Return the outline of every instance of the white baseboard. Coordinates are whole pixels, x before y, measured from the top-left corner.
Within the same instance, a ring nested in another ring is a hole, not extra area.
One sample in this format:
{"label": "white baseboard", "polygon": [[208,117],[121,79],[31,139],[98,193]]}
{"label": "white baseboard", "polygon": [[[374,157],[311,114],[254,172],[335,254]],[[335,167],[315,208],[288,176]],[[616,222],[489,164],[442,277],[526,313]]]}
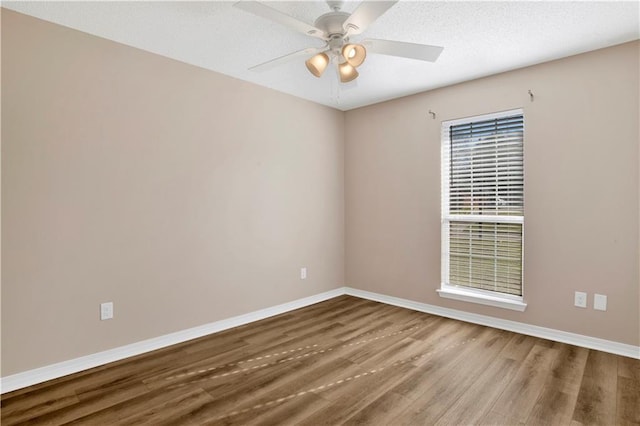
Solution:
{"label": "white baseboard", "polygon": [[634,358],[640,359],[640,347],[572,333],[451,309],[347,287],[341,287],[330,291],[260,310],[177,332],[66,361],[0,378],[0,394],[5,393],[116,361],[176,344],[301,308],[345,294],[418,311],[542,338]]}
{"label": "white baseboard", "polygon": [[492,317],[413,301],[357,289],[346,287],[346,294],[387,304],[472,323],[555,341],[638,359],[640,359],[640,346],[636,346],[578,334]]}
{"label": "white baseboard", "polygon": [[173,333],[119,347],[105,351],[46,366],[0,378],[0,394],[9,392],[39,383],[58,378],[102,365],[204,336],[287,312],[330,299],[345,294],[345,288],[341,287],[336,289],[308,297],[241,315]]}

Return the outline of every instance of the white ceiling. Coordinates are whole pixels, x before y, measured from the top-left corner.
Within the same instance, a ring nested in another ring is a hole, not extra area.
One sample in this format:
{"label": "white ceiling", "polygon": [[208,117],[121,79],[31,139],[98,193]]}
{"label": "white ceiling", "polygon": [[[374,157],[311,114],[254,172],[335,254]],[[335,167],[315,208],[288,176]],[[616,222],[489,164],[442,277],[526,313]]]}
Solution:
{"label": "white ceiling", "polygon": [[[262,73],[248,71],[249,67],[310,46],[321,46],[322,42],[233,7],[233,2],[50,2],[2,1],[3,7],[205,68],[342,110],[346,110],[472,79],[617,44],[640,38],[640,2],[544,2],[512,1],[508,2],[406,1],[401,0],[368,28],[365,33],[351,39],[377,38],[445,46],[438,62],[432,63],[381,55],[370,55],[359,69],[360,76],[355,83],[340,84],[333,72],[327,72],[319,80],[307,71],[303,61],[296,61]],[[267,2],[270,6],[310,24],[320,15],[330,10],[324,1],[294,1],[290,2]],[[353,12],[359,1],[347,1],[342,11]]]}

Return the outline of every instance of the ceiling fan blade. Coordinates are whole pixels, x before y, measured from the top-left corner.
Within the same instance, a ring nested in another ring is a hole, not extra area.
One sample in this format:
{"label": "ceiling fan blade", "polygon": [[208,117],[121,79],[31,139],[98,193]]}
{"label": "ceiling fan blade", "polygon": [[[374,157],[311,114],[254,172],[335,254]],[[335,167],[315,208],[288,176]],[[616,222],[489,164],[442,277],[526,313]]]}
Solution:
{"label": "ceiling fan blade", "polygon": [[373,39],[369,39],[361,42],[364,45],[368,52],[387,55],[409,58],[419,60],[433,62],[437,60],[444,48],[439,46],[435,46],[397,41]]}
{"label": "ceiling fan blade", "polygon": [[233,6],[255,15],[281,24],[293,30],[316,38],[325,39],[326,35],[323,31],[282,12],[255,0],[243,0],[234,4]]}
{"label": "ceiling fan blade", "polygon": [[279,66],[301,58],[307,58],[310,56],[320,52],[324,50],[324,48],[307,48],[271,60],[254,66],[248,69],[251,71],[258,72],[262,72],[267,71]]}
{"label": "ceiling fan blade", "polygon": [[387,11],[391,7],[399,1],[397,0],[388,1],[364,0],[347,19],[343,24],[343,28],[346,32],[347,36],[360,34],[365,31],[367,27]]}

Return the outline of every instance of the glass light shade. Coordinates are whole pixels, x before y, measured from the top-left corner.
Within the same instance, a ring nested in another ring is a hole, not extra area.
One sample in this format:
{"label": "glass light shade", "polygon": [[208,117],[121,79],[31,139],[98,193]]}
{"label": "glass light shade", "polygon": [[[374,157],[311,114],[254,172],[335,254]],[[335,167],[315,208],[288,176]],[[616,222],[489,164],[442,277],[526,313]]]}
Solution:
{"label": "glass light shade", "polygon": [[366,57],[366,50],[363,45],[355,44],[346,44],[342,50],[342,55],[353,67],[357,67],[361,65],[364,61]]}
{"label": "glass light shade", "polygon": [[358,77],[359,74],[355,68],[349,62],[345,62],[338,65],[340,80],[343,84],[351,81]]}
{"label": "glass light shade", "polygon": [[329,63],[329,57],[324,53],[320,53],[305,61],[305,63],[307,68],[314,76],[319,77],[321,76]]}

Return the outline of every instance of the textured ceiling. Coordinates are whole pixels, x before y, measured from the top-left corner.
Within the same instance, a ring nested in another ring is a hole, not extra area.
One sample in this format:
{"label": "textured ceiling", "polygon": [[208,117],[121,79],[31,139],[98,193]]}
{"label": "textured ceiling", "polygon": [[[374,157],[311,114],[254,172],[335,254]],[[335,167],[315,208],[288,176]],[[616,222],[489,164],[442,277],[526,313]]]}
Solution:
{"label": "textured ceiling", "polygon": [[[248,71],[249,67],[310,46],[322,46],[322,41],[301,34],[233,7],[233,2],[2,2],[3,7],[205,68],[342,110],[346,110],[463,81],[638,39],[640,35],[640,2],[475,2],[405,1],[401,0],[359,36],[352,37],[352,41],[368,38],[387,39],[444,46],[444,50],[437,62],[432,63],[381,55],[369,55],[359,70],[360,76],[355,83],[339,84],[335,73],[327,72],[318,80],[306,70],[303,60],[289,63],[263,73]],[[325,2],[267,2],[270,6],[310,24],[320,15],[330,10]],[[351,13],[360,2],[347,1],[342,10]]]}

